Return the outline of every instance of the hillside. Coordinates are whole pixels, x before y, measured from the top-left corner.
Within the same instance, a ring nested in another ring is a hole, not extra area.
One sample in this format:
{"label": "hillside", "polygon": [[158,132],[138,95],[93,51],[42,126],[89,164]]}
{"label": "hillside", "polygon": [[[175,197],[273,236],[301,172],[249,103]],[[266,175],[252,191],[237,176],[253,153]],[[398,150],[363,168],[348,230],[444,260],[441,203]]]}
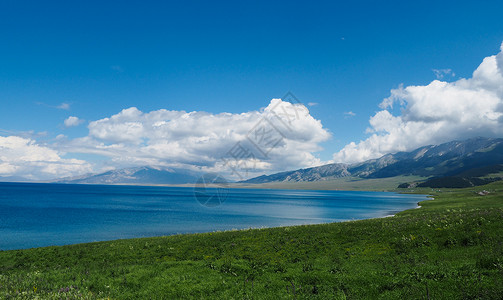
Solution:
{"label": "hillside", "polygon": [[[354,164],[333,163],[321,166],[260,176],[239,182],[235,187],[242,185],[266,185],[263,187],[273,187],[278,183],[280,188],[311,188],[330,189],[335,188],[327,184],[332,182],[337,184],[337,188],[356,189],[384,189],[395,188],[400,184],[415,186],[431,179],[436,179],[432,186],[437,186],[438,178],[451,177],[457,177],[453,179],[439,180],[443,182],[456,182],[456,186],[463,187],[490,183],[490,179],[479,180],[478,177],[483,177],[489,174],[491,170],[503,164],[503,139],[481,138],[475,138],[463,141],[455,141],[438,145],[431,145],[419,148],[410,152],[401,152],[385,155],[380,158]],[[196,183],[204,173],[184,169],[145,166],[139,167],[114,170],[98,174],[89,174],[74,178],[65,178],[54,181],[61,183],[94,184],[167,184],[175,185]],[[384,184],[375,184],[386,178],[393,178],[397,180],[387,180],[382,182],[390,183],[401,180],[394,185]],[[472,176],[470,172],[484,173],[478,176]],[[214,182],[213,178],[206,178],[206,181]],[[307,186],[303,183],[314,183]],[[210,176],[218,177],[218,175],[206,175]]]}
{"label": "hillside", "polygon": [[380,158],[354,164],[329,164],[317,167],[284,172],[256,177],[240,182],[247,184],[290,182],[305,182],[328,181],[340,178],[373,179],[387,178],[401,176],[440,177],[452,176],[475,169],[483,172],[482,166],[490,168],[496,165],[503,164],[503,139],[484,138],[480,137],[461,141],[454,141],[447,143],[422,147],[410,152],[400,152],[386,155]]}
{"label": "hillside", "polygon": [[57,182],[62,183],[85,184],[189,184],[196,183],[203,173],[196,172],[182,169],[164,168],[158,168],[148,166],[131,168],[108,171],[103,173],[86,175],[78,178],[70,178],[58,180]]}

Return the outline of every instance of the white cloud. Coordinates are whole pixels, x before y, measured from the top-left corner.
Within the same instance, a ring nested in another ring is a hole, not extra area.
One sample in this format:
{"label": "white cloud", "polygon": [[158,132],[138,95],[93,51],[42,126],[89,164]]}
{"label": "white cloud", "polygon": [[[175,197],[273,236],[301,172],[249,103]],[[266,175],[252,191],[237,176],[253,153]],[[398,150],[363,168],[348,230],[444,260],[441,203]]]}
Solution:
{"label": "white cloud", "polygon": [[80,119],[79,118],[74,116],[71,116],[64,120],[65,127],[72,127],[77,126],[83,123],[85,121]]}
{"label": "white cloud", "polygon": [[69,110],[70,108],[70,104],[68,103],[61,103],[60,105],[56,106],[56,108],[64,110]]}
{"label": "white cloud", "polygon": [[[60,139],[55,142],[60,149],[70,152],[98,154],[111,158],[111,163],[119,167],[129,165],[143,165],[174,166],[190,168],[201,168],[208,171],[231,172],[232,168],[243,167],[239,174],[247,178],[255,172],[259,174],[300,167],[307,167],[323,163],[311,153],[321,150],[319,143],[330,138],[330,134],[322,125],[320,121],[313,118],[306,107],[300,104],[294,104],[274,98],[267,107],[261,111],[254,111],[237,114],[226,113],[214,114],[203,112],[172,111],[163,109],[149,112],[143,112],[134,107],[128,108],[110,117],[88,123],[89,136],[72,140]],[[250,156],[242,156],[245,150]],[[236,152],[240,146],[242,152]]]}
{"label": "white cloud", "polygon": [[15,136],[10,136],[4,137],[0,136],[0,176],[22,176],[31,179],[45,179],[62,177],[85,173],[91,171],[91,165],[84,161],[76,159],[63,159],[57,151],[45,146],[38,145],[34,140]]}
{"label": "white cloud", "polygon": [[[447,82],[436,80],[425,86],[415,86],[401,87],[391,91],[391,96],[383,101],[380,105],[381,110],[371,117],[368,132],[372,134],[369,138],[358,143],[351,143],[333,155],[334,161],[355,162],[378,157],[385,154],[400,151],[408,151],[429,144],[434,144],[477,136],[503,136],[503,43],[500,54],[486,57],[470,78],[466,79],[460,79],[454,82]],[[398,115],[394,115],[386,109],[391,108],[397,102],[400,106],[402,112]]]}
{"label": "white cloud", "polygon": [[347,117],[351,117],[356,116],[356,113],[355,113],[351,111],[347,111],[349,112],[344,112],[344,115]]}
{"label": "white cloud", "polygon": [[308,106],[310,106],[310,107],[319,105],[319,103],[315,102],[310,102],[309,101]]}
{"label": "white cloud", "polygon": [[442,79],[447,76],[448,77],[454,77],[455,75],[455,73],[450,69],[432,69],[435,75],[438,80]]}

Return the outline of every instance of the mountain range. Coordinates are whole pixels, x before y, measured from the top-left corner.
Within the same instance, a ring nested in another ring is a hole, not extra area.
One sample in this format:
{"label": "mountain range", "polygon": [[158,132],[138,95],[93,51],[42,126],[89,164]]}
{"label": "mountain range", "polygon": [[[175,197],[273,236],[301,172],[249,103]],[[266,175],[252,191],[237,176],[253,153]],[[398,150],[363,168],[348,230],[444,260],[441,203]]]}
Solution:
{"label": "mountain range", "polygon": [[[486,138],[480,137],[461,141],[454,141],[438,145],[431,145],[422,147],[410,152],[401,152],[385,155],[380,158],[354,164],[346,164],[336,163],[315,167],[260,176],[243,181],[240,183],[255,184],[278,182],[301,182],[324,181],[347,177],[354,177],[366,179],[373,179],[415,175],[438,181],[441,178],[475,178],[463,176],[471,170],[480,169],[485,166],[487,172],[479,177],[499,172],[499,167],[503,162],[503,138]],[[478,185],[471,182],[467,185]]]}
{"label": "mountain range", "polygon": [[[480,137],[461,141],[454,141],[438,145],[431,145],[422,147],[410,152],[401,152],[385,155],[379,158],[353,164],[336,163],[260,176],[239,182],[238,184],[259,186],[260,184],[283,183],[330,182],[345,179],[357,180],[372,179],[399,178],[403,176],[421,179],[411,182],[402,182],[401,187],[429,186],[434,187],[459,187],[483,184],[503,176],[503,138],[487,138]],[[191,184],[198,183],[204,175],[205,182],[220,183],[224,179],[216,174],[210,175],[200,172],[177,168],[167,168],[151,166],[138,167],[113,170],[98,174],[88,174],[77,177],[59,179],[52,182],[82,184]],[[10,177],[0,181],[28,181],[27,179]],[[489,176],[493,173],[499,176]]]}
{"label": "mountain range", "polygon": [[182,169],[172,168],[161,168],[149,166],[143,166],[141,167],[137,167],[113,170],[98,174],[88,174],[83,176],[59,179],[55,182],[61,183],[84,184],[187,184],[196,183],[204,173]]}

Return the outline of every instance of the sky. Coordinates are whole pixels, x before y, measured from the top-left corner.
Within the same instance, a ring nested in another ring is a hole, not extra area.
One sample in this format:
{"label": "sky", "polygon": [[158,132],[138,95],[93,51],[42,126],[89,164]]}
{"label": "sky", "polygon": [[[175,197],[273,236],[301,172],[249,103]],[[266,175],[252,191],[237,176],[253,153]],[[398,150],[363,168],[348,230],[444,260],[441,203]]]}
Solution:
{"label": "sky", "polygon": [[32,180],[44,180],[144,165],[217,172],[236,179],[335,162],[354,163],[399,151],[409,151],[421,146],[477,136],[503,137],[503,29],[501,1],[384,1],[274,1],[43,1],[7,1],[0,1],[0,177],[23,177]]}

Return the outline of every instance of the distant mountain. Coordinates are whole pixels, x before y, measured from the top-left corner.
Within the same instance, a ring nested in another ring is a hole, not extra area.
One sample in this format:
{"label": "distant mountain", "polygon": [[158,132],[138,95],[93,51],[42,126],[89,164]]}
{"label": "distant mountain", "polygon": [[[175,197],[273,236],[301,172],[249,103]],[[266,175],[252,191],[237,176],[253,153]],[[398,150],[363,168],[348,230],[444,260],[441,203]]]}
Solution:
{"label": "distant mountain", "polygon": [[74,178],[67,178],[59,180],[58,182],[63,183],[90,184],[192,184],[198,181],[204,173],[182,169],[170,168],[158,168],[147,166],[143,167],[136,167],[109,171],[99,174],[90,174]]}
{"label": "distant mountain", "polygon": [[328,180],[336,178],[351,176],[351,174],[348,170],[349,164],[328,164],[322,166],[292,171],[288,171],[274,174],[270,175],[264,175],[243,181],[240,182],[245,183],[259,183],[278,182],[291,181],[295,182],[308,181],[313,181]]}
{"label": "distant mountain", "polygon": [[431,145],[419,148],[410,152],[401,152],[385,155],[380,158],[354,164],[329,164],[317,167],[284,172],[268,175],[264,175],[243,181],[241,183],[297,182],[329,180],[342,177],[379,178],[383,178],[406,175],[414,175],[426,177],[438,177],[453,176],[463,172],[482,167],[503,164],[503,138],[484,138],[480,137],[461,141],[454,141],[438,145]]}
{"label": "distant mountain", "polygon": [[[306,182],[327,181],[345,177],[352,178],[371,179],[410,175],[420,176],[430,178],[423,182],[404,183],[403,186],[423,186],[456,185],[471,186],[498,179],[479,178],[500,169],[503,164],[503,138],[474,138],[463,141],[455,141],[438,145],[431,145],[419,148],[410,152],[401,152],[385,155],[380,158],[354,164],[346,164],[338,163],[309,168],[283,172],[270,175],[264,175],[243,181],[241,183],[255,184],[277,182]],[[189,170],[173,168],[161,168],[150,166],[145,166],[108,171],[100,174],[88,174],[77,177],[61,179],[55,182],[66,183],[89,184],[193,184],[199,181],[203,173]],[[204,182],[221,183],[216,181],[217,175],[211,175],[205,174]],[[28,181],[23,178],[0,177],[0,181]]]}

